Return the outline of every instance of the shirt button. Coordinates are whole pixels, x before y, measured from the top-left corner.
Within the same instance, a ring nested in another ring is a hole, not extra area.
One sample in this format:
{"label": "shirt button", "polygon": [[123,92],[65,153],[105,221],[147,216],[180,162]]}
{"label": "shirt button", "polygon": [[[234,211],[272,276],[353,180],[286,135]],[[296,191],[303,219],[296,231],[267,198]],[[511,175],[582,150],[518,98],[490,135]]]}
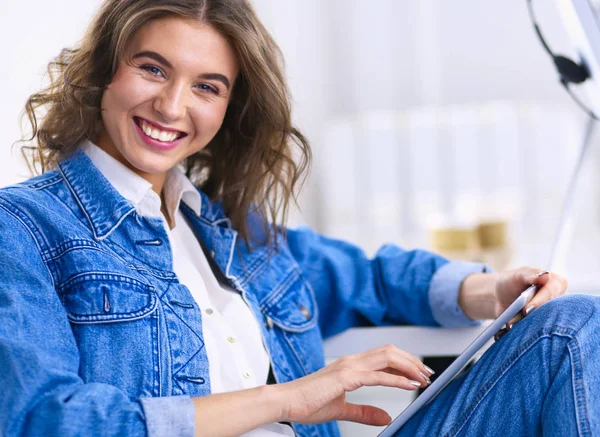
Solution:
{"label": "shirt button", "polygon": [[209,308],[205,310],[205,312],[207,315],[211,315],[213,314],[213,310]]}
{"label": "shirt button", "polygon": [[227,337],[228,342],[233,343],[231,344],[235,343],[236,339],[234,338],[236,337],[230,336]]}
{"label": "shirt button", "polygon": [[301,312],[307,320],[311,317],[311,314],[307,307],[301,306],[300,309]]}
{"label": "shirt button", "polygon": [[251,377],[251,373],[247,371],[243,373],[243,377],[246,379],[249,379]]}

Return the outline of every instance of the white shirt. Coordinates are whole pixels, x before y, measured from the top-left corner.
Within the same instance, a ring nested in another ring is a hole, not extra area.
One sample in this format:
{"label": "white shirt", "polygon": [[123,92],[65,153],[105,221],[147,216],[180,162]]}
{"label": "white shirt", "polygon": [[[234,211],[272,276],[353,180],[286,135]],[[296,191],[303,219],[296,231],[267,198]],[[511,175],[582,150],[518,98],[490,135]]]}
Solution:
{"label": "white shirt", "polygon": [[[163,189],[166,206],[171,222],[172,229],[161,212],[161,200],[159,195],[153,191],[150,183],[89,141],[84,141],[81,147],[94,164],[121,195],[132,203],[140,215],[161,218],[171,245],[173,257],[173,269],[180,282],[188,288],[202,312],[203,337],[209,362],[209,372],[212,394],[247,389],[266,384],[270,367],[270,360],[264,345],[258,323],[239,292],[224,284],[218,282],[196,237],[179,208],[181,200],[200,216],[201,197],[191,182],[179,168],[175,167],[167,172]],[[276,422],[246,433],[243,437],[275,437],[295,435],[291,427]]]}

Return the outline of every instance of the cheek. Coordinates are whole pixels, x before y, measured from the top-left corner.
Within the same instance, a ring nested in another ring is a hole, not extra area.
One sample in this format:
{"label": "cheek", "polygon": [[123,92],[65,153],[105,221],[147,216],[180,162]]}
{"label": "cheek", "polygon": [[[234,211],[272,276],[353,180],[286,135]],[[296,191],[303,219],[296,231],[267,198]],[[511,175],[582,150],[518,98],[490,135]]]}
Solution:
{"label": "cheek", "polygon": [[[153,94],[152,86],[148,85],[145,80],[132,72],[122,71],[119,69],[115,75],[111,84],[109,84],[105,93],[106,103],[105,110],[114,112],[114,115],[121,115],[151,98]],[[103,104],[105,99],[103,98]]]}
{"label": "cheek", "polygon": [[227,104],[220,105],[213,104],[198,108],[193,115],[194,124],[199,135],[204,138],[208,137],[212,138],[219,130],[223,122],[227,108]]}

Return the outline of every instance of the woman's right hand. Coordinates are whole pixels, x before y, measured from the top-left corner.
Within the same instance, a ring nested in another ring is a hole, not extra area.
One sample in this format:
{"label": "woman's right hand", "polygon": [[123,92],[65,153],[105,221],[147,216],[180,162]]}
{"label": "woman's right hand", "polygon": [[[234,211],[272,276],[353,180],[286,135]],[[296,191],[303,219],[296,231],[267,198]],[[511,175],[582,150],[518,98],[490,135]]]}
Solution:
{"label": "woman's right hand", "polygon": [[359,405],[346,402],[345,394],[364,386],[382,386],[395,387],[407,390],[415,390],[430,383],[429,378],[432,373],[418,358],[392,345],[387,345],[382,347],[343,357],[314,373],[302,378],[276,386],[282,400],[282,421],[310,424],[338,420],[350,421],[379,426],[386,425],[390,422],[391,418],[384,410],[370,405]]}

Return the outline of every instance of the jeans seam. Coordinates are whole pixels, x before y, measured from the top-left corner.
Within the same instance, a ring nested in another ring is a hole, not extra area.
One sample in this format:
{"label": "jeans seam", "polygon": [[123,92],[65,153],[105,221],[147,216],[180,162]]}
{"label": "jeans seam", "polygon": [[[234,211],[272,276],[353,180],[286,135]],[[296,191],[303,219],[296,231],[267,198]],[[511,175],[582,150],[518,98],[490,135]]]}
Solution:
{"label": "jeans seam", "polygon": [[549,329],[547,328],[537,332],[527,341],[520,344],[522,345],[502,363],[499,368],[476,393],[473,397],[473,400],[469,406],[465,408],[454,425],[444,435],[444,437],[454,437],[458,435],[469,420],[473,413],[498,382],[521,357],[527,352],[537,343],[543,339],[552,337],[553,336],[566,337],[570,340],[574,339],[575,333],[571,328],[556,326]]}
{"label": "jeans seam", "polygon": [[592,435],[587,412],[588,411],[582,372],[582,364],[579,344],[576,338],[573,338],[567,345],[572,364],[571,366],[572,388],[574,397],[576,418],[577,426],[579,434],[583,437],[587,437]]}

